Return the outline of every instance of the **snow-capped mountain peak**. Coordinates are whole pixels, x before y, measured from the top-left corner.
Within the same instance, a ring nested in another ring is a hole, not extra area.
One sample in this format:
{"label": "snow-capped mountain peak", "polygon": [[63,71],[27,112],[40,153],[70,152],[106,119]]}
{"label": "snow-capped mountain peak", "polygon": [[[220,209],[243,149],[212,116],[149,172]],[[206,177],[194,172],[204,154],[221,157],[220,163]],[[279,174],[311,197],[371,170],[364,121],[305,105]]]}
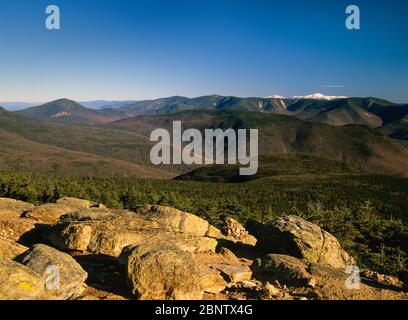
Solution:
{"label": "snow-capped mountain peak", "polygon": [[[327,96],[321,93],[314,93],[309,95],[303,96],[295,96],[291,98],[293,99],[297,99],[297,100],[301,99],[320,100],[324,100],[328,101],[338,99],[348,98],[345,96]],[[283,96],[277,95],[271,95],[263,98],[270,99],[292,99]]]}
{"label": "snow-capped mountain peak", "polygon": [[337,99],[348,98],[344,96],[327,96],[320,93],[314,93],[314,94],[303,96],[295,96],[292,98],[297,99],[306,99],[323,100],[333,100]]}

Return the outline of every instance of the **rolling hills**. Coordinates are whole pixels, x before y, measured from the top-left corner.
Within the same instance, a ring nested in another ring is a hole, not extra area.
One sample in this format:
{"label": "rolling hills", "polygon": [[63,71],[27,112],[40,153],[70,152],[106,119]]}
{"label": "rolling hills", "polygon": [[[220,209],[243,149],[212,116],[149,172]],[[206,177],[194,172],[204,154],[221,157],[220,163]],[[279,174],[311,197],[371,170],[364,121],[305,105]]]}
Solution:
{"label": "rolling hills", "polygon": [[327,97],[316,94],[304,97],[284,98],[275,96],[266,98],[260,98],[254,97],[248,98],[214,95],[191,98],[176,96],[154,100],[112,102],[96,101],[85,103],[89,106],[98,106],[103,108],[97,110],[88,108],[74,101],[63,99],[58,100],[42,105],[18,111],[19,114],[39,120],[57,123],[98,124],[107,123],[136,116],[153,115],[162,115],[191,110],[207,110],[211,111],[232,110],[243,110],[269,114],[284,114],[294,116],[302,120],[327,124],[334,126],[343,126],[353,124],[363,125],[376,129],[385,134],[397,139],[407,139],[406,116],[408,116],[408,104],[396,104],[379,98],[359,98]]}
{"label": "rolling hills", "polygon": [[142,115],[157,115],[197,109],[208,110],[243,110],[267,113],[274,113],[292,115],[304,120],[308,120],[328,124],[335,126],[341,126],[349,124],[359,124],[366,125],[373,128],[377,128],[394,121],[398,121],[408,114],[408,106],[396,104],[381,99],[373,98],[355,98],[319,99],[299,97],[293,98],[270,97],[266,98],[258,98],[254,97],[250,98],[228,97],[215,95],[193,98],[189,98],[177,96],[155,100],[141,101],[118,108],[102,110],[104,114],[123,118]]}
{"label": "rolling hills", "polygon": [[0,171],[39,172],[58,175],[67,174],[83,176],[103,176],[107,177],[120,176],[131,176],[155,178],[164,177],[168,176],[167,172],[158,170],[151,170],[145,167],[129,162],[96,155],[90,153],[74,151],[32,141],[11,133],[0,130],[0,150],[1,154],[0,161]]}
{"label": "rolling hills", "polygon": [[178,113],[156,116],[141,116],[126,119],[105,125],[104,127],[133,132],[147,137],[151,131],[157,128],[164,128],[171,132],[173,120],[181,120],[184,128],[195,128],[201,130],[213,128],[221,128],[246,129],[259,128],[259,155],[292,154],[297,153],[308,154],[327,159],[342,161],[354,169],[364,172],[373,172],[405,174],[408,172],[408,150],[399,143],[385,137],[375,130],[365,126],[351,125],[340,127],[335,127],[323,124],[300,120],[295,117],[284,115],[259,113],[244,111],[214,111],[192,110]]}
{"label": "rolling hills", "polygon": [[241,110],[256,111],[279,112],[286,113],[286,105],[284,104],[282,99],[268,98],[242,98],[230,96],[211,95],[209,96],[205,96],[193,98],[188,98],[179,96],[175,96],[161,99],[140,101],[117,109],[106,109],[102,112],[107,115],[119,115],[123,117],[128,117],[142,115],[157,115],[197,109],[210,110]]}
{"label": "rolling hills", "polygon": [[17,112],[18,114],[38,120],[60,123],[84,123],[89,124],[104,123],[111,122],[117,118],[106,116],[97,111],[98,110],[89,109],[74,101],[67,99],[60,99],[42,105],[33,107],[23,110]]}
{"label": "rolling hills", "polygon": [[[383,134],[400,139],[407,139],[407,106],[395,104],[380,99],[370,98],[315,99],[305,98],[288,99],[280,98],[242,98],[213,95],[191,99],[178,96],[151,101],[142,101],[112,109],[91,110],[71,100],[61,99],[39,106],[16,112],[10,112],[0,109],[0,126],[4,134],[10,134],[9,139],[23,138],[34,143],[109,159],[113,161],[124,161],[131,166],[141,166],[133,169],[134,173],[144,177],[162,176],[168,178],[179,176],[197,168],[183,165],[155,167],[150,161],[150,151],[153,145],[149,138],[152,131],[158,128],[165,128],[171,131],[172,121],[181,120],[185,128],[196,128],[202,131],[206,128],[237,129],[259,128],[260,132],[260,156],[267,156],[300,154],[344,163],[352,169],[366,173],[399,174],[406,175],[408,171],[408,148],[402,144],[383,136]],[[122,164],[116,163],[119,171],[123,173]],[[135,112],[140,114],[134,117],[129,116]]]}
{"label": "rolling hills", "polygon": [[32,172],[44,172],[58,174],[119,176],[135,176],[149,178],[171,178],[176,174],[151,166],[146,166],[148,155],[143,158],[141,150],[148,150],[150,142],[134,134],[120,133],[89,127],[74,125],[47,123],[25,117],[18,114],[12,113],[0,108],[0,170],[16,170]]}

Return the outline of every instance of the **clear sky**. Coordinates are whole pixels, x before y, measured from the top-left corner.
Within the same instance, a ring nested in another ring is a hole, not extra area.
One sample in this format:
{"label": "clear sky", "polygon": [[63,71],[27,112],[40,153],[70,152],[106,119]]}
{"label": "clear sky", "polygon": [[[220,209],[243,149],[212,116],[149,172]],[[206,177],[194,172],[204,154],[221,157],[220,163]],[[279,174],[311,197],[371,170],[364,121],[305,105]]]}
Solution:
{"label": "clear sky", "polygon": [[[304,0],[267,1],[257,0],[56,0],[0,0],[0,101],[21,101],[40,102],[65,97],[77,100],[108,99],[141,99],[180,95],[192,97],[209,94],[234,95],[238,96],[301,95],[319,92],[330,95],[363,96],[376,96],[399,102],[408,102],[408,1],[404,0]],[[350,31],[345,28],[345,7],[350,4],[359,4],[361,11],[361,30]],[[60,6],[62,30],[50,31],[45,28],[45,9],[50,3]]]}

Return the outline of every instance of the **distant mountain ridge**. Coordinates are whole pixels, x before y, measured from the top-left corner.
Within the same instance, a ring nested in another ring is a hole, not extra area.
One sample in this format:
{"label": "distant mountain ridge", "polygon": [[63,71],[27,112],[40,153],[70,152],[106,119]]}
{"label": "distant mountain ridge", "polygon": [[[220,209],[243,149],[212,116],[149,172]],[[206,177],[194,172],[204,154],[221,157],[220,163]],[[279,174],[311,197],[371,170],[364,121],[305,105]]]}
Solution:
{"label": "distant mountain ridge", "polygon": [[62,123],[73,123],[102,124],[136,116],[155,115],[162,115],[191,110],[243,110],[264,113],[270,113],[290,115],[303,120],[328,124],[334,126],[341,126],[355,124],[365,125],[371,128],[375,128],[385,134],[398,139],[408,139],[408,125],[406,119],[408,115],[408,105],[393,103],[379,98],[351,98],[328,96],[324,96],[319,93],[307,96],[288,98],[276,96],[264,98],[254,97],[244,98],[229,96],[214,95],[191,98],[176,96],[152,100],[146,100],[134,102],[126,101],[112,102],[105,106],[106,101],[100,101],[88,102],[95,107],[99,106],[100,110],[90,109],[74,101],[66,99],[61,99],[39,106],[32,107],[18,112],[19,114],[39,120]]}
{"label": "distant mountain ridge", "polygon": [[250,112],[246,110],[188,110],[177,113],[149,116],[139,116],[125,119],[103,126],[111,129],[128,131],[148,138],[152,130],[159,128],[167,129],[171,133],[173,121],[178,120],[182,122],[183,129],[192,128],[200,130],[220,128],[224,130],[231,128],[235,130],[255,128],[259,129],[259,156],[267,156],[282,154],[306,154],[321,158],[344,162],[350,167],[364,172],[375,173],[394,173],[406,175],[408,171],[408,149],[399,143],[384,136],[378,131],[368,127],[359,125],[348,125],[340,127],[336,127],[320,123],[305,121],[292,116],[269,113]]}
{"label": "distant mountain ridge", "polygon": [[0,106],[9,111],[17,111],[26,109],[32,107],[36,105],[40,105],[38,103],[26,102],[0,102]]}
{"label": "distant mountain ridge", "polygon": [[288,98],[273,97],[263,98],[248,98],[230,97],[215,95],[192,98],[177,96],[162,99],[141,101],[115,109],[106,109],[101,111],[106,115],[124,118],[146,115],[160,115],[183,111],[200,109],[205,110],[245,110],[259,112],[292,115],[304,120],[328,124],[334,126],[342,126],[352,124],[359,124],[374,128],[381,128],[385,126],[392,129],[384,130],[384,132],[392,132],[392,137],[407,138],[408,124],[403,120],[408,114],[408,105],[393,103],[379,98],[352,98],[324,96],[316,94],[304,97]]}
{"label": "distant mountain ridge", "polygon": [[115,109],[107,109],[102,112],[108,115],[116,115],[124,118],[133,116],[163,114],[195,109],[214,110],[243,110],[294,115],[304,120],[308,120],[326,123],[332,125],[338,126],[350,124],[363,124],[373,127],[380,127],[383,123],[387,123],[401,119],[408,114],[408,105],[397,104],[380,99],[374,98],[354,98],[323,96],[321,94],[309,95],[311,96],[288,98],[273,97],[261,98],[254,97],[244,98],[229,96],[212,95],[193,98],[189,98],[178,96],[153,100],[140,101],[126,106]]}
{"label": "distant mountain ridge", "polygon": [[[33,170],[47,170],[47,164],[53,166],[54,170],[73,173],[84,172],[105,172],[146,177],[174,177],[192,170],[191,166],[170,166],[161,167],[153,166],[149,158],[150,150],[154,144],[149,138],[152,130],[159,128],[171,129],[171,122],[177,120],[181,120],[184,128],[196,128],[200,130],[208,128],[234,129],[247,128],[258,128],[260,132],[259,137],[259,148],[260,156],[303,154],[311,155],[315,157],[343,162],[352,168],[362,172],[406,175],[408,171],[408,148],[391,139],[384,137],[379,131],[360,125],[349,125],[337,127],[310,121],[305,121],[291,115],[268,112],[255,112],[244,109],[229,109],[209,110],[197,109],[159,115],[138,116],[111,122],[95,122],[95,112],[99,116],[99,110],[89,110],[75,103],[64,100],[44,105],[36,119],[28,117],[19,112],[9,112],[0,108],[0,127],[4,138],[0,143],[0,149],[3,155],[4,167],[18,164],[19,168]],[[55,111],[54,105],[63,107]],[[69,120],[64,123],[61,119]],[[85,123],[81,121],[94,121]]]}
{"label": "distant mountain ridge", "polygon": [[43,172],[55,174],[115,176],[159,177],[163,178],[175,176],[171,173],[148,164],[148,151],[152,144],[147,139],[130,133],[99,129],[83,125],[46,122],[29,118],[14,112],[10,112],[0,107],[0,150],[1,154],[0,161],[0,170],[15,170],[31,172]]}
{"label": "distant mountain ridge", "polygon": [[87,108],[77,102],[64,98],[47,103],[42,105],[29,108],[24,110],[18,111],[15,113],[31,118],[39,120],[63,123],[86,123],[88,124],[105,123],[113,121],[116,117],[109,117],[102,114],[95,110]]}

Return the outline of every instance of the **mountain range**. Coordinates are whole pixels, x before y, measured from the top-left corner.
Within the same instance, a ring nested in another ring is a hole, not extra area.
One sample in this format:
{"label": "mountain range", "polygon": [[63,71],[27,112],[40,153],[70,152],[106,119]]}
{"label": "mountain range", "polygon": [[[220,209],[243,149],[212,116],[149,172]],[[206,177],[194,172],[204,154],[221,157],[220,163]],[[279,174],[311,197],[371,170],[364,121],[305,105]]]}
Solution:
{"label": "mountain range", "polygon": [[236,129],[242,129],[259,128],[259,156],[267,156],[279,154],[308,154],[327,159],[341,161],[358,170],[365,172],[378,173],[376,172],[406,174],[408,170],[408,149],[395,140],[386,137],[376,130],[362,125],[349,125],[336,127],[325,124],[301,120],[295,117],[281,114],[252,112],[244,110],[223,110],[219,111],[207,110],[189,110],[183,112],[153,116],[140,116],[128,118],[105,125],[103,127],[131,132],[148,137],[151,131],[157,128],[163,128],[171,131],[173,121],[180,120],[184,129],[195,128],[200,130],[220,128],[225,130],[229,128]]}
{"label": "mountain range", "polygon": [[[176,96],[154,100],[112,102],[102,106],[107,101],[99,101],[99,106],[99,110],[87,108],[81,104],[67,99],[61,99],[23,110],[17,111],[21,115],[43,121],[65,123],[101,124],[136,116],[151,115],[160,115],[190,110],[243,110],[267,113],[286,114],[304,120],[338,126],[353,124],[359,124],[374,128],[393,138],[400,139],[408,139],[408,105],[393,103],[379,98],[355,98],[329,97],[318,94],[308,96],[289,98],[270,97],[266,98],[250,98],[228,97],[215,95],[192,98]],[[98,102],[90,103],[95,107]]]}
{"label": "mountain range", "polygon": [[242,98],[213,95],[195,98],[175,97],[135,102],[116,107],[94,110],[72,100],[62,99],[15,112],[0,109],[0,148],[2,152],[1,165],[2,169],[13,169],[75,174],[97,174],[127,176],[170,178],[185,174],[196,168],[183,166],[157,167],[150,163],[149,154],[153,144],[149,139],[151,131],[157,128],[171,128],[172,121],[181,120],[185,128],[197,128],[201,130],[208,128],[259,128],[260,157],[269,162],[272,156],[302,154],[341,163],[358,172],[407,175],[408,169],[408,120],[408,106],[374,98],[264,98]]}
{"label": "mountain range", "polygon": [[[81,101],[78,103],[87,108],[92,109],[97,109],[116,108],[131,104],[137,102],[134,100],[120,100],[116,101],[100,100],[92,100],[90,101]],[[0,102],[0,105],[5,109],[9,111],[17,111],[41,105],[44,103],[24,102]]]}

